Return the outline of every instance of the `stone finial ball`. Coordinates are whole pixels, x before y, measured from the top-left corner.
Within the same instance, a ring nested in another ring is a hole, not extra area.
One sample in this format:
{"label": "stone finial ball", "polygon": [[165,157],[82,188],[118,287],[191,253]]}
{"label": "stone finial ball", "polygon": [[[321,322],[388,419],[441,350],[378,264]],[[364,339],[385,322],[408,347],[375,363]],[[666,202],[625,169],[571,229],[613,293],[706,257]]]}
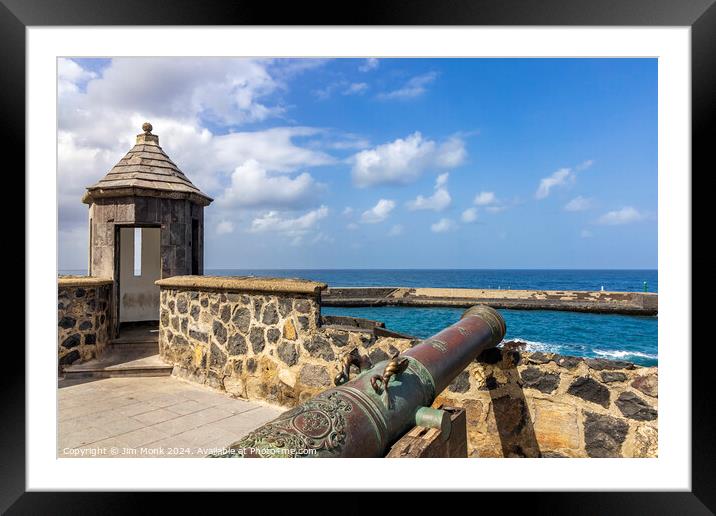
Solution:
{"label": "stone finial ball", "polygon": [[152,124],[148,122],[145,122],[142,126],[142,129],[145,133],[150,134],[153,128]]}

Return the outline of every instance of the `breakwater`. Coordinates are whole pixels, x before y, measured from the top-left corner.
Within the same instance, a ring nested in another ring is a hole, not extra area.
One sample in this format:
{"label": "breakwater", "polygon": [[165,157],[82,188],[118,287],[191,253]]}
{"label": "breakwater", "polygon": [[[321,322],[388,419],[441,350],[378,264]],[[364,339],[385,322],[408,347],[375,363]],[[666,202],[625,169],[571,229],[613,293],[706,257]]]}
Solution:
{"label": "breakwater", "polygon": [[553,310],[626,315],[658,315],[658,294],[633,292],[534,290],[471,289],[453,288],[413,288],[391,287],[331,287],[322,292],[321,305],[332,307],[401,306],[430,307],[469,307],[479,303],[488,305],[494,308],[529,310]]}

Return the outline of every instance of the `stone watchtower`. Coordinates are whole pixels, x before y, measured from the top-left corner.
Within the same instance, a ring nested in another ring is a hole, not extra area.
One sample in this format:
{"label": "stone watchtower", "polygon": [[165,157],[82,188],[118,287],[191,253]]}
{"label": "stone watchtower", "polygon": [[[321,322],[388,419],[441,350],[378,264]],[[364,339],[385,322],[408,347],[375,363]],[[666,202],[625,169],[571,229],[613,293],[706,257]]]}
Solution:
{"label": "stone watchtower", "polygon": [[204,208],[213,200],[197,188],[167,155],[159,145],[158,136],[151,133],[152,125],[145,122],[142,127],[143,133],[137,136],[135,146],[97,183],[88,187],[82,201],[89,205],[89,275],[114,279],[114,291],[112,335],[116,336],[121,322],[159,320],[159,288],[154,281],[177,275],[203,275]]}

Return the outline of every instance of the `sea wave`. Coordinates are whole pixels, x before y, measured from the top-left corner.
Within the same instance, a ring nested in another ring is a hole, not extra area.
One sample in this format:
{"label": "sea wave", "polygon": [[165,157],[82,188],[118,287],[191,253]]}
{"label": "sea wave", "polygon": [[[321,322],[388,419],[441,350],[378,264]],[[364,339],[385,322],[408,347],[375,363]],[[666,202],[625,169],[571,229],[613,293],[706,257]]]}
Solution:
{"label": "sea wave", "polygon": [[528,352],[558,353],[560,352],[561,347],[560,345],[547,343],[536,341],[531,341],[526,339],[520,338],[511,338],[503,340],[503,342],[517,342],[524,345],[524,350]]}
{"label": "sea wave", "polygon": [[[521,338],[511,338],[503,340],[503,343],[508,341],[520,343],[524,345],[524,350],[528,352],[535,352],[552,353],[572,355],[582,355],[576,352],[568,346],[552,343],[547,343],[539,341],[533,341]],[[617,350],[605,350],[595,349],[591,351],[595,355],[611,359],[636,359],[657,360],[659,355],[646,353],[637,351]]]}
{"label": "sea wave", "polygon": [[597,355],[612,358],[618,358],[618,359],[630,357],[636,357],[648,359],[658,359],[658,355],[645,353],[634,351],[618,350],[612,351],[608,351],[596,349],[592,351]]}

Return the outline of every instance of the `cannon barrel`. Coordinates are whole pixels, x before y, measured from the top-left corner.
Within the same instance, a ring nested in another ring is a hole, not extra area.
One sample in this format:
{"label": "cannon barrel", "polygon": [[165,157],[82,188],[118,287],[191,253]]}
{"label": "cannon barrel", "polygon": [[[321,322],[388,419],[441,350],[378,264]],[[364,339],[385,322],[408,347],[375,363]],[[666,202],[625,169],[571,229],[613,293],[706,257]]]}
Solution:
{"label": "cannon barrel", "polygon": [[[337,386],[320,394],[251,432],[213,457],[383,457],[391,445],[418,423],[425,424],[444,425],[445,420],[430,407],[438,394],[485,349],[496,346],[504,337],[506,330],[504,319],[497,311],[487,306],[477,305],[467,310],[459,321],[402,353],[372,366],[354,350],[343,362],[343,372],[336,377]],[[354,379],[349,380],[351,364],[362,370]]]}

